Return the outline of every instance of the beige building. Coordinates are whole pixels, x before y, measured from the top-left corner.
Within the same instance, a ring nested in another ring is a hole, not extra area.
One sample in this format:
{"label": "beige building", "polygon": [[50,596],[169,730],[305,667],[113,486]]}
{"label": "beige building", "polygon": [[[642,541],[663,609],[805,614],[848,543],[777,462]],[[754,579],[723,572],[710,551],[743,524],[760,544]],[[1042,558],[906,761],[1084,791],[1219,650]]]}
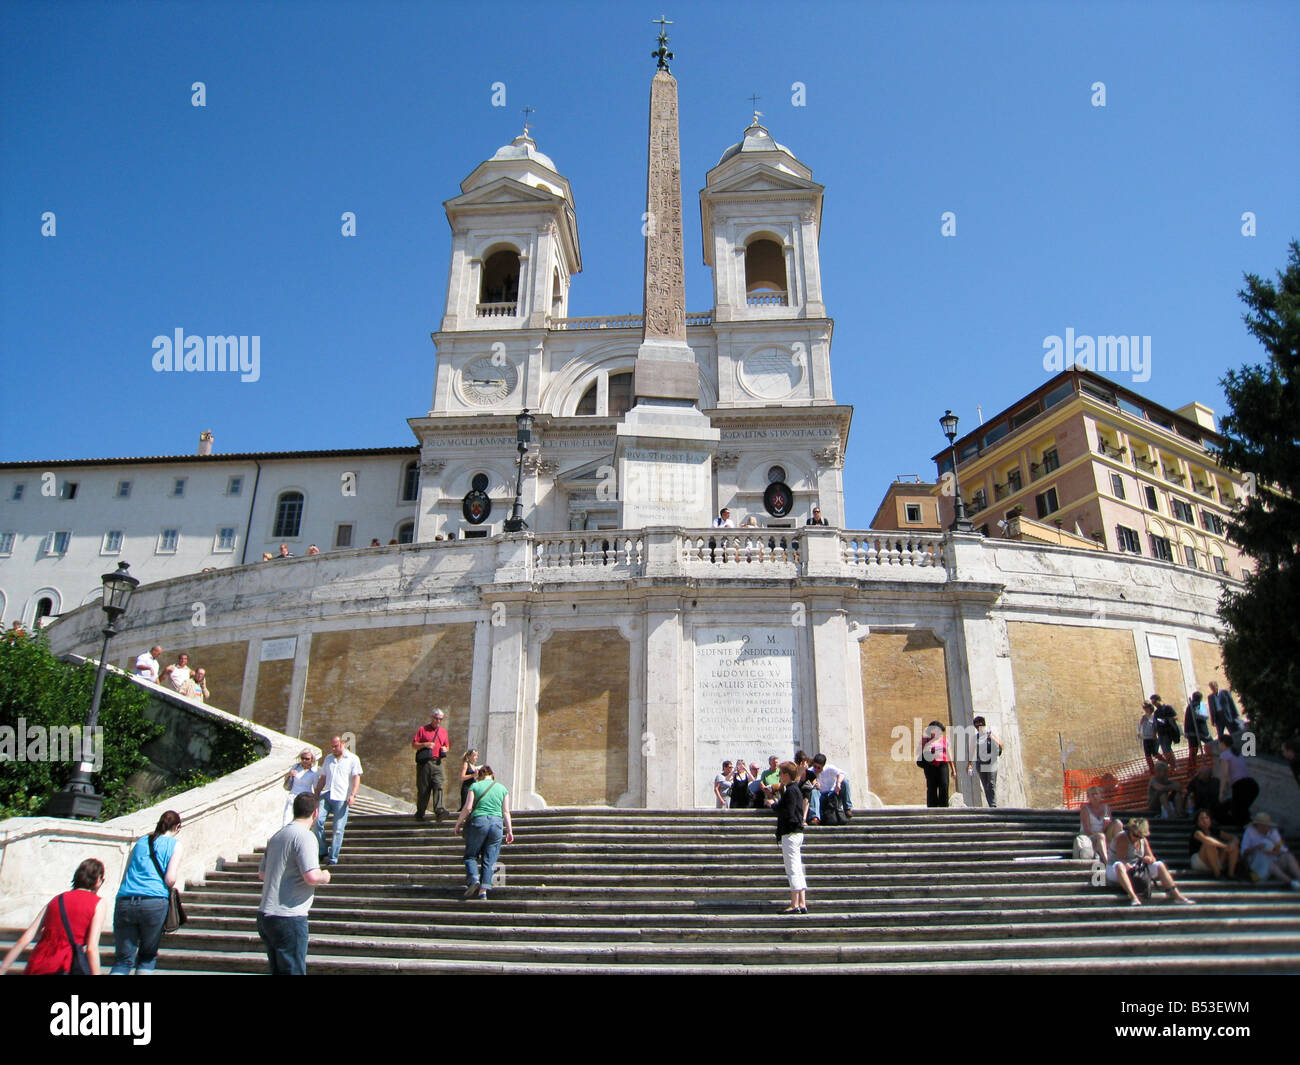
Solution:
{"label": "beige building", "polygon": [[[1222,440],[1214,430],[1214,412],[1198,402],[1171,411],[1095,373],[1072,368],[1057,375],[956,441],[960,489],[969,517],[984,536],[999,537],[1015,534],[1010,521],[1018,517],[1094,542],[1109,551],[1139,555],[1180,566],[1240,579],[1249,561],[1225,537],[1230,512],[1244,493],[1242,475],[1219,467],[1210,451]],[[945,527],[952,522],[954,496],[943,487],[951,484],[951,449],[934,456],[939,475],[939,498]],[[1040,529],[1031,539],[1051,541]]]}
{"label": "beige building", "polygon": [[874,530],[937,532],[942,529],[940,507],[937,499],[938,485],[921,481],[918,475],[909,475],[897,478],[889,487],[869,525]]}

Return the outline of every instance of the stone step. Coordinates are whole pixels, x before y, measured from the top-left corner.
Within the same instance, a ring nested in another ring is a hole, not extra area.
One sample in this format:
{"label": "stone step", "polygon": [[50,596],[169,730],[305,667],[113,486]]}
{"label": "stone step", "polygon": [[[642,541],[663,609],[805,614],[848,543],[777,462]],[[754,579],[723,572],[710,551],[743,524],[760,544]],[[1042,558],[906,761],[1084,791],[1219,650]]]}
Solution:
{"label": "stone step", "polygon": [[[922,915],[876,917],[869,923],[816,918],[815,912],[794,922],[773,903],[773,916],[762,925],[764,941],[816,940],[829,945],[842,942],[888,942],[987,939],[994,924],[999,938],[1017,939],[1051,937],[1061,939],[1096,936],[1096,925],[1092,914],[1060,912],[1060,920],[1035,919],[1019,923],[982,921],[977,925],[936,922],[927,915],[925,924],[900,923]],[[733,923],[720,927],[687,923],[602,926],[544,925],[505,923],[494,925],[502,939],[551,943],[597,941],[683,942],[694,941],[728,942],[742,929]],[[1231,911],[1216,916],[1197,911],[1194,916],[1156,904],[1133,910],[1142,934],[1199,935],[1218,933],[1300,933],[1300,915],[1262,916]],[[351,938],[404,937],[426,940],[462,939],[475,941],[483,935],[483,923],[428,923],[428,915],[409,914],[404,921],[370,914],[366,919],[312,914],[311,935],[347,936]],[[250,925],[246,912],[233,917],[192,916],[186,931],[248,932]]]}
{"label": "stone step", "polygon": [[[310,950],[314,955],[375,956],[396,959],[460,960],[482,963],[496,961],[634,965],[661,964],[721,964],[741,962],[752,955],[756,947],[750,943],[633,942],[542,943],[494,938],[490,940],[427,940],[411,937],[345,936],[312,933]],[[1116,958],[1137,955],[1223,953],[1224,935],[1178,930],[1171,934],[1149,934],[1144,930],[1140,936],[1113,935],[1070,938],[1067,951],[1059,939],[1032,935],[1023,939],[986,938],[936,943],[932,937],[905,942],[826,941],[825,937],[811,936],[812,942],[784,944],[781,954],[785,964],[902,963],[933,961],[937,956],[955,960],[1051,959],[1062,956]],[[264,947],[256,932],[191,931],[188,927],[167,939],[172,948],[264,955]],[[1290,954],[1294,965],[1300,966],[1300,945],[1294,935],[1251,931],[1233,934],[1232,946],[1235,953]]]}

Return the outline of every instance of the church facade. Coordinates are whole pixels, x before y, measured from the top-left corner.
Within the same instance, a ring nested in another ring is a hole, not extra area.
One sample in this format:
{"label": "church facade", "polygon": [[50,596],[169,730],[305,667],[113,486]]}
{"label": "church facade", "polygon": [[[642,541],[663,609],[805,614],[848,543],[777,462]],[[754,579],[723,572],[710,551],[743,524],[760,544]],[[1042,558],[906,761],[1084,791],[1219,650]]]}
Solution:
{"label": "church facade", "polygon": [[[684,808],[713,805],[711,781],[722,760],[821,750],[851,776],[858,805],[920,801],[925,791],[915,761],[921,728],[933,719],[962,731],[982,714],[1006,745],[998,785],[1002,805],[1058,806],[1067,742],[1086,760],[1097,735],[1133,728],[1144,693],[1158,689],[1171,704],[1222,674],[1215,611],[1222,580],[1151,559],[948,532],[845,530],[841,472],[852,412],[833,401],[830,321],[823,303],[817,248],[823,193],[809,169],[755,121],[709,172],[700,196],[706,261],[713,271],[714,308],[691,314],[683,307],[675,83],[661,70],[652,88],[645,308],[640,316],[570,318],[569,286],[583,267],[570,185],[526,132],[475,169],[445,206],[453,237],[446,300],[439,330],[432,410],[410,420],[419,453],[383,455],[382,487],[383,524],[401,526],[411,541],[368,550],[361,535],[317,556],[169,574],[140,588],[113,656],[123,664],[154,642],[207,668],[214,704],[315,743],[349,733],[373,786],[407,796],[415,789],[410,737],[434,705],[445,708],[455,755],[473,746],[524,808],[563,804]],[[89,605],[66,614],[49,630],[55,650],[97,654],[101,614]],[[506,531],[522,457],[524,531]],[[527,451],[517,449],[516,416],[525,409],[535,418]],[[959,790],[977,804],[978,782],[963,775]],[[341,452],[330,476],[358,460]],[[726,506],[733,529],[710,522]],[[266,516],[247,523],[263,537]],[[809,525],[816,506],[827,524]]]}

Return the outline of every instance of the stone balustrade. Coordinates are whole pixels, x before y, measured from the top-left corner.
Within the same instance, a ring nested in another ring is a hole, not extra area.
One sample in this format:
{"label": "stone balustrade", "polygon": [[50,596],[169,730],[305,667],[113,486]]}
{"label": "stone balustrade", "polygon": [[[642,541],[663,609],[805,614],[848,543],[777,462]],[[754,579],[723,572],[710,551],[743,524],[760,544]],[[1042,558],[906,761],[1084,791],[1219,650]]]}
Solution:
{"label": "stone balustrade", "polygon": [[[547,317],[547,329],[559,331],[593,330],[598,329],[642,329],[644,320],[641,313],[625,314],[627,315],[559,318]],[[712,325],[714,315],[710,312],[687,312],[685,324],[689,327]]]}
{"label": "stone balustrade", "polygon": [[902,533],[871,533],[843,532],[841,536],[842,559],[846,566],[874,566],[933,567],[944,569],[943,549],[944,536],[940,534]]}
{"label": "stone balustrade", "polygon": [[476,305],[476,316],[481,318],[502,317],[513,317],[517,315],[518,302],[497,302],[495,303],[480,303]]}

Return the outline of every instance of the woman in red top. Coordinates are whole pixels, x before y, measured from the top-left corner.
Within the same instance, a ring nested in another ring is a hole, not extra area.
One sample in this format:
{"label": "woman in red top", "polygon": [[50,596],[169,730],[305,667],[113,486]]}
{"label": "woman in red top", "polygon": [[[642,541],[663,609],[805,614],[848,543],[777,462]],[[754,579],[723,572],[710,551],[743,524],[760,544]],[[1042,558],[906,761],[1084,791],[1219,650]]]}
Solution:
{"label": "woman in red top", "polygon": [[105,901],[97,895],[104,881],[105,871],[103,863],[96,859],[85,859],[74,874],[72,890],[55,897],[0,961],[0,974],[4,974],[32,940],[39,936],[38,942],[29,959],[25,970],[28,975],[55,974],[69,974],[72,961],[72,949],[66,934],[60,906],[61,899],[75,941],[86,946],[86,956],[92,975],[100,975],[99,940],[106,912]]}
{"label": "woman in red top", "polygon": [[918,756],[918,764],[924,771],[926,782],[926,807],[947,807],[949,798],[949,782],[956,779],[956,770],[950,754],[944,727],[939,721],[932,721],[923,732],[921,749]]}

